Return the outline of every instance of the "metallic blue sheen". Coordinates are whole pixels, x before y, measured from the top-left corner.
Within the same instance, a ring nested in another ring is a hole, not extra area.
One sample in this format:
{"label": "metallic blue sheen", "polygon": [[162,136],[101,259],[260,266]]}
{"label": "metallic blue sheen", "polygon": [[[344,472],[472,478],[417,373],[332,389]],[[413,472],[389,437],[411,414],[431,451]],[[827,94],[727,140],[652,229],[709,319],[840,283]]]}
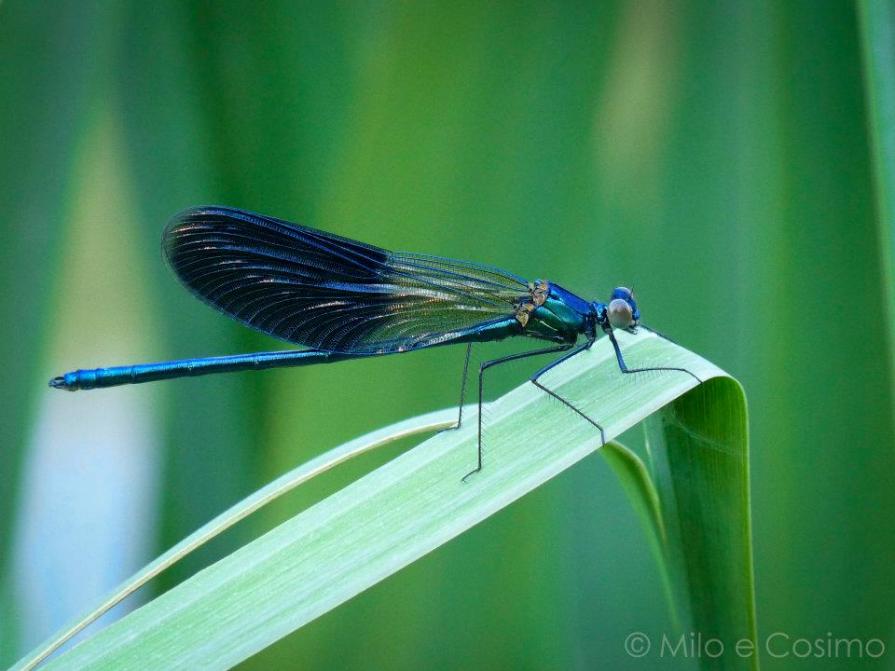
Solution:
{"label": "metallic blue sheen", "polygon": [[299,366],[334,361],[344,357],[328,351],[310,350],[267,352],[216,357],[200,358],[93,369],[77,370],[52,379],[49,386],[73,391],[99,388],[223,372],[232,372],[246,370],[259,370],[283,366]]}
{"label": "metallic blue sheen", "polygon": [[[495,267],[441,257],[394,252],[274,218],[228,207],[209,206],[190,209],[175,216],[163,234],[163,249],[168,262],[183,284],[202,301],[252,328],[308,349],[243,354],[71,371],[50,380],[50,387],[73,391],[216,373],[307,365],[397,353],[441,345],[493,341],[520,335],[556,344],[542,351],[567,351],[583,336],[589,348],[601,330],[612,335],[605,303],[587,301],[556,284],[542,280],[531,282]],[[631,308],[613,312],[614,326],[634,330],[640,317],[631,291],[619,286],[611,298],[625,300]],[[623,315],[634,315],[628,325]]]}
{"label": "metallic blue sheen", "polygon": [[[398,353],[412,349],[405,350],[360,352],[337,352],[325,350],[290,350],[190,359],[71,371],[50,380],[50,387],[73,391],[107,387],[218,373],[331,363],[344,360]],[[428,347],[447,344],[494,341],[522,333],[521,324],[514,318],[506,318],[451,334],[445,334],[444,342],[426,343]]]}

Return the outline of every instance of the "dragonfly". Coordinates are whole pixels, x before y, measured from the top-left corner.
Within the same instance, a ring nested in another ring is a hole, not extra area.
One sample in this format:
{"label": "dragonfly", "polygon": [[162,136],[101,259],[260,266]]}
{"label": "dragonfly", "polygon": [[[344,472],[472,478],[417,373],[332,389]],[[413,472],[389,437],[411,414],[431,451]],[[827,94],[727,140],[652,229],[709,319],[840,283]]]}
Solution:
{"label": "dragonfly", "polygon": [[163,232],[162,247],[167,261],[181,282],[200,300],[257,331],[305,348],[229,355],[69,371],[48,381],[52,388],[74,391],[217,373],[310,365],[413,351],[436,346],[467,344],[456,429],[460,427],[472,345],[522,336],[541,341],[545,346],[484,361],[478,371],[478,441],[476,466],[464,479],[482,470],[482,408],[485,372],[510,361],[548,354],[558,355],[529,378],[534,385],[594,426],[605,443],[603,426],[540,381],[548,371],[591,347],[602,332],[609,337],[621,372],[674,371],[695,375],[686,369],[673,367],[628,368],[613,330],[635,331],[644,327],[632,290],[617,286],[607,302],[585,300],[550,280],[530,280],[488,265],[423,254],[395,252],[315,229],[233,207],[206,206],[187,209],[174,217]]}

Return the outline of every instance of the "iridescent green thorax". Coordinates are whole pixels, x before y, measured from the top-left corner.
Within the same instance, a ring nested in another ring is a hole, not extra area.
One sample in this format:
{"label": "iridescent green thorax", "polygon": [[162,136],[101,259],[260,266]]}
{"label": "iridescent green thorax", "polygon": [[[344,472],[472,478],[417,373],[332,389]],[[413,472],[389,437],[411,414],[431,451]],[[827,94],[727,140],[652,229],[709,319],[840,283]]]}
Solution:
{"label": "iridescent green thorax", "polygon": [[562,342],[574,343],[580,334],[586,333],[588,316],[591,310],[589,304],[559,286],[542,280],[530,284],[530,296],[520,302],[516,310],[516,317],[522,326],[526,335]]}

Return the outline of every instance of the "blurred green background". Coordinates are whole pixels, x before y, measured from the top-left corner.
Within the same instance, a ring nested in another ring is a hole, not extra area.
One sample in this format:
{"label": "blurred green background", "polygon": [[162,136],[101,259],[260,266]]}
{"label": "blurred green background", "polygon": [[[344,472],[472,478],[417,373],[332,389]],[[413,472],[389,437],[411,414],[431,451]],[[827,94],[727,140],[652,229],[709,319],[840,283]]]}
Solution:
{"label": "blurred green background", "polygon": [[[0,5],[0,282],[3,375],[0,411],[0,665],[11,663],[156,554],[287,468],[376,426],[456,403],[463,348],[305,369],[204,378],[70,395],[47,390],[46,379],[69,368],[269,349],[279,345],[212,312],[180,288],[159,255],[160,232],[170,214],[190,205],[220,203],[256,210],[388,247],[486,261],[532,278],[548,277],[587,297],[604,299],[615,284],[635,285],[645,320],[739,377],[749,395],[758,622],[761,636],[881,638],[889,648],[881,660],[849,660],[849,667],[895,668],[895,440],[887,336],[880,314],[886,293],[877,232],[858,17],[849,2],[285,2],[25,3]],[[626,656],[622,642],[630,631],[670,631],[656,567],[635,515],[605,462],[594,457],[465,535],[245,663],[242,668],[644,669],[660,663]],[[346,467],[255,517],[158,580],[149,598],[394,454],[394,450]],[[802,660],[762,657],[764,668],[842,668],[843,660]],[[501,388],[521,382],[531,370],[508,367]],[[677,658],[661,665],[690,669],[696,662]]]}

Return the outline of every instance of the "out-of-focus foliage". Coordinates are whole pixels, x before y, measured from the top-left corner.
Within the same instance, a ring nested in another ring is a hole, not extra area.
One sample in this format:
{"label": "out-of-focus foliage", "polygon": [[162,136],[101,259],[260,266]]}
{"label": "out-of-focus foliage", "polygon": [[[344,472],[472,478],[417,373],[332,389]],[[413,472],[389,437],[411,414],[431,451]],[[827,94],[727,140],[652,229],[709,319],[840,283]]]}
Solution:
{"label": "out-of-focus foliage", "polygon": [[859,4],[863,47],[868,122],[875,172],[875,183],[883,291],[885,302],[881,315],[887,324],[889,340],[890,375],[895,375],[895,66],[895,3],[884,0],[862,0]]}
{"label": "out-of-focus foliage", "polygon": [[[161,262],[157,239],[168,216],[187,205],[216,202],[254,209],[386,246],[485,261],[602,299],[615,284],[634,284],[646,320],[739,377],[750,400],[754,534],[759,634],[877,638],[893,643],[895,512],[892,389],[880,312],[887,295],[877,232],[858,16],[848,2],[418,3],[162,2],[93,4],[6,2],[0,8],[0,192],[3,395],[0,407],[0,664],[51,632],[33,630],[21,616],[19,567],[24,526],[35,517],[27,503],[47,461],[35,457],[99,443],[103,423],[137,427],[157,448],[155,521],[143,527],[142,539],[160,551],[287,467],[379,425],[456,402],[463,351],[446,350],[311,369],[200,379],[66,397],[45,389],[46,378],[72,367],[123,362],[108,357],[178,357],[272,348],[275,344],[217,316],[179,288]],[[646,668],[622,647],[627,633],[668,631],[661,581],[634,513],[606,463],[588,459],[486,523],[247,662],[245,668]],[[383,454],[334,474],[201,553],[161,581],[161,590],[390,455]],[[49,571],[56,596],[95,572],[74,544],[59,560],[67,569]],[[90,185],[83,167],[101,159],[117,165],[116,179]],[[67,402],[83,410],[56,435],[40,429]],[[51,496],[41,498],[53,521],[78,501]],[[129,246],[113,264],[110,250],[82,243],[95,238]],[[501,384],[525,378],[528,368],[509,366]],[[766,668],[797,667],[793,657],[763,660]],[[74,485],[89,466],[87,454],[69,472]],[[841,668],[841,660],[811,659],[811,668]],[[132,567],[109,567],[112,584]],[[102,496],[101,480],[81,493]]]}

